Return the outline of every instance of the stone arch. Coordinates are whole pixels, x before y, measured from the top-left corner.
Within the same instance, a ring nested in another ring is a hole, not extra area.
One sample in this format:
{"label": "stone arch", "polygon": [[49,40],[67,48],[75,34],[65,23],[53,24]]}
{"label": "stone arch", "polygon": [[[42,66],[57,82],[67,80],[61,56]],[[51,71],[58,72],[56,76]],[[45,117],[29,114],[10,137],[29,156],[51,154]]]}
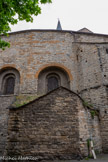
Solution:
{"label": "stone arch", "polygon": [[[60,86],[66,87],[66,88],[70,89],[70,77],[68,72],[67,74],[67,70],[63,70],[65,69],[60,67],[62,66],[58,66],[56,65],[55,67],[55,64],[50,64],[52,65],[45,66],[40,69],[39,70],[36,75],[36,78],[38,75],[38,94],[41,94],[46,93],[50,90],[52,90]],[[51,85],[50,88],[48,87],[49,83],[48,84],[48,79],[47,79],[49,76],[53,78],[51,79],[55,82],[56,82],[56,83],[53,84],[55,84],[57,83],[57,85],[54,86],[54,85],[53,85],[51,89]],[[71,78],[72,80],[72,75]]]}
{"label": "stone arch", "polygon": [[[0,71],[0,94],[3,95],[17,94],[19,93],[20,81],[20,74],[18,70],[17,69],[10,66],[8,67],[2,68]],[[9,83],[11,87],[12,88],[14,88],[10,90],[10,92],[9,94],[9,90],[6,89],[6,85],[8,89],[9,87]],[[6,92],[8,91],[8,93]]]}
{"label": "stone arch", "polygon": [[41,71],[46,68],[49,67],[53,66],[56,67],[60,68],[68,74],[70,82],[71,81],[73,80],[73,77],[70,70],[68,68],[61,64],[57,63],[48,63],[50,64],[46,64],[43,66],[36,72],[35,77],[37,80],[38,78],[38,77]]}

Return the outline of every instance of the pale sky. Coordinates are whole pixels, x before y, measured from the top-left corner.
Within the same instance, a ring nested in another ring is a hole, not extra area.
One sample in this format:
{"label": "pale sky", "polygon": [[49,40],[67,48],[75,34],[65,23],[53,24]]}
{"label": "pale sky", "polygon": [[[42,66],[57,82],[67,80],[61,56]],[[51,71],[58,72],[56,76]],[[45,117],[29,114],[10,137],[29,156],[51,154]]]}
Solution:
{"label": "pale sky", "polygon": [[76,31],[81,29],[85,27],[92,31],[92,32],[97,33],[108,34],[108,0],[53,0],[52,4],[48,4],[44,5],[41,6],[42,10],[42,12],[39,16],[35,17],[34,18],[34,22],[32,23],[26,23],[25,21],[21,22],[20,22],[16,25],[12,26],[12,31],[16,31],[30,29],[56,29],[57,25],[58,18],[60,19],[61,25],[63,30],[71,30]]}

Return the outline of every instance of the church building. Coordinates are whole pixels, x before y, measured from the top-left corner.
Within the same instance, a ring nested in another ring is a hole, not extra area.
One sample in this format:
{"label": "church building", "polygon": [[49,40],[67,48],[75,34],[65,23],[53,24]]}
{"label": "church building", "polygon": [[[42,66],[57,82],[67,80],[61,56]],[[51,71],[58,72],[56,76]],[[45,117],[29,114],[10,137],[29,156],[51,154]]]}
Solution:
{"label": "church building", "polygon": [[74,159],[86,157],[90,152],[88,144],[91,139],[94,145],[94,151],[99,153],[101,152],[108,153],[108,35],[94,33],[86,28],[84,28],[78,31],[63,30],[59,20],[56,30],[26,30],[9,33],[9,37],[3,36],[1,38],[11,43],[10,44],[10,48],[6,48],[5,50],[0,49],[0,118],[0,155],[19,156],[29,156],[46,159],[54,159],[58,158],[63,159]]}

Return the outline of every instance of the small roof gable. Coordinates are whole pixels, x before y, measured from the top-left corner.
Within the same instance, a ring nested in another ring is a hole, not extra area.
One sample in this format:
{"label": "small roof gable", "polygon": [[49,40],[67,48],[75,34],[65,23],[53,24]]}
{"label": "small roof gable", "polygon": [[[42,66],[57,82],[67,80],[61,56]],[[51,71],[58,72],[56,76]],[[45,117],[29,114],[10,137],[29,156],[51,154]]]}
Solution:
{"label": "small roof gable", "polygon": [[89,33],[93,33],[93,32],[86,28],[81,28],[83,29],[78,30],[78,32],[82,32]]}
{"label": "small roof gable", "polygon": [[80,98],[81,102],[82,101],[84,100],[76,93],[66,88],[61,86],[62,87],[59,87],[49,92],[44,95],[40,96],[38,95],[29,95],[31,96],[25,95],[21,95],[17,96],[15,101],[13,103],[9,108],[10,109],[17,109],[29,104],[38,100],[41,98],[42,98],[58,90],[62,90],[65,89],[63,90],[70,92],[68,93],[73,93],[75,95],[79,98]]}

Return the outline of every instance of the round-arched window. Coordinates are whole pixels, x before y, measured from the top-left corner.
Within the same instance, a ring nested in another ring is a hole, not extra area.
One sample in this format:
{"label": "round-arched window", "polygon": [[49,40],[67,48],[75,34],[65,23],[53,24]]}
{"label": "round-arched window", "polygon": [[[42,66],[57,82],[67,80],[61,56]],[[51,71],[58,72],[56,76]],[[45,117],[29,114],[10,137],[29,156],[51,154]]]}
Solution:
{"label": "round-arched window", "polygon": [[48,91],[50,91],[56,89],[58,86],[59,88],[59,83],[58,78],[54,76],[50,76],[49,78],[48,76]]}
{"label": "round-arched window", "polygon": [[0,95],[15,95],[19,93],[20,83],[20,74],[18,70],[11,67],[6,67],[8,68],[4,68],[0,70]]}
{"label": "round-arched window", "polygon": [[58,67],[52,66],[50,67],[48,67],[44,69],[39,73],[38,78],[38,94],[41,94],[46,93],[55,89],[58,87],[62,86],[68,88],[70,88],[69,78],[67,73],[62,69]]}
{"label": "round-arched window", "polygon": [[46,78],[47,80],[47,90],[48,92],[53,90],[60,86],[60,79],[59,75],[58,75],[54,73],[49,73],[51,74],[48,74]]}
{"label": "round-arched window", "polygon": [[15,77],[13,76],[9,76],[6,78],[5,79],[4,92],[4,94],[14,94],[15,81]]}

